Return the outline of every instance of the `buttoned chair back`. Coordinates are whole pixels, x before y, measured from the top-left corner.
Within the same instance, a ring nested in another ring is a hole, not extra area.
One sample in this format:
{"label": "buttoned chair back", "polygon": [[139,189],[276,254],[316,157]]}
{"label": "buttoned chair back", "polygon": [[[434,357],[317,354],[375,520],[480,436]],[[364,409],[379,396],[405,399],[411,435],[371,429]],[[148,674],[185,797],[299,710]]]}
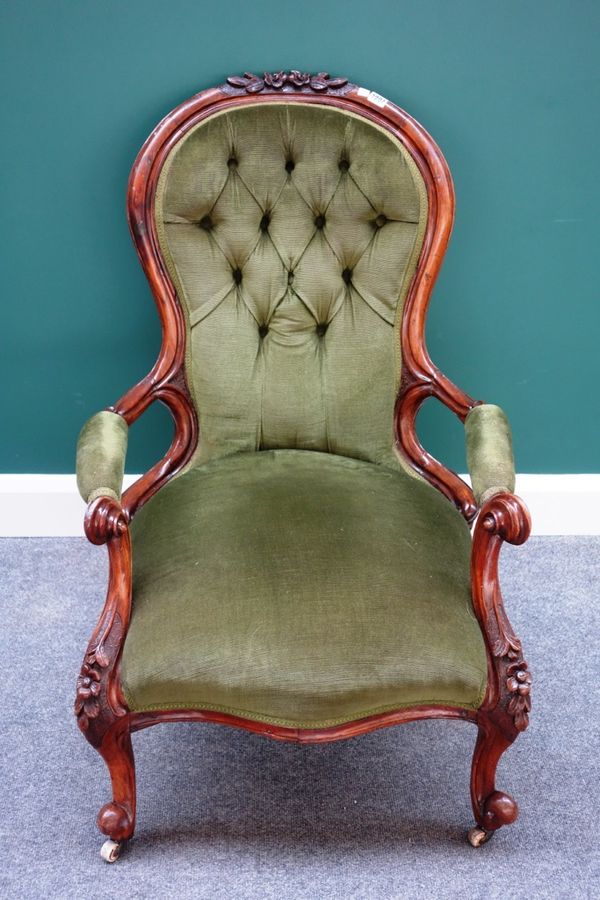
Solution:
{"label": "buttoned chair back", "polygon": [[395,465],[393,411],[402,369],[400,327],[403,306],[422,247],[428,209],[426,186],[415,162],[403,144],[388,131],[355,113],[292,98],[287,101],[261,102],[223,110],[188,128],[166,156],[155,188],[156,231],[164,261],[186,315],[186,376],[199,417],[200,438],[195,457],[197,463],[235,452],[276,448],[317,450]]}

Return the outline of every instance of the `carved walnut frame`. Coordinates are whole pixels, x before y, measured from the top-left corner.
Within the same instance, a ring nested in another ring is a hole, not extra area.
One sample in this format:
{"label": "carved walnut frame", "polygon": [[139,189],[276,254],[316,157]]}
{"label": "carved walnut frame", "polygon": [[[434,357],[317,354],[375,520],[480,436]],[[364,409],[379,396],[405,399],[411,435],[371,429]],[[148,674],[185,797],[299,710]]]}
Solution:
{"label": "carved walnut frame", "polygon": [[[425,346],[425,322],[430,296],[446,250],[454,218],[454,194],[450,172],[440,150],[424,129],[407,113],[377,95],[321,72],[316,77],[295,72],[231,77],[225,85],[199,93],[173,110],[155,129],[139,152],[131,173],[128,192],[128,215],[132,237],[155,299],[164,335],[158,358],[150,373],[110,408],[131,424],[157,399],[167,405],[175,422],[174,438],[165,456],[125,492],[120,503],[108,497],[95,498],[85,513],[85,533],[93,544],[107,543],[110,573],[106,603],[86,652],[77,687],[75,709],[81,731],[103,757],[111,775],[113,799],[101,809],[97,819],[100,830],[119,843],[131,837],[135,826],[135,772],[130,733],[161,722],[218,722],[286,741],[321,743],[350,737],[388,726],[426,718],[454,718],[474,723],[479,729],[470,773],[473,815],[486,836],[517,818],[516,801],[495,788],[496,766],[503,752],[528,725],[531,679],[521,649],[504,610],[498,579],[498,559],[503,542],[524,543],[530,532],[529,514],[521,499],[508,493],[497,494],[478,509],[470,487],[423,448],[414,429],[419,408],[427,397],[436,397],[462,420],[477,403],[435,368]],[[265,102],[287,102],[291,95],[307,104],[317,103],[356,113],[391,132],[407,149],[417,164],[428,190],[429,216],[419,262],[404,306],[401,332],[403,371],[395,412],[397,448],[413,468],[450,499],[470,523],[478,515],[473,534],[471,574],[473,606],[486,642],[489,686],[479,710],[439,706],[420,706],[384,713],[330,728],[309,730],[274,726],[212,711],[186,710],[135,713],[128,710],[120,683],[120,659],[130,616],[132,576],[129,523],[135,512],[189,461],[198,441],[197,415],[185,380],[184,357],[186,334],[184,316],[177,294],[162,258],[155,227],[154,198],[160,170],[170,150],[196,123],[223,109]]]}

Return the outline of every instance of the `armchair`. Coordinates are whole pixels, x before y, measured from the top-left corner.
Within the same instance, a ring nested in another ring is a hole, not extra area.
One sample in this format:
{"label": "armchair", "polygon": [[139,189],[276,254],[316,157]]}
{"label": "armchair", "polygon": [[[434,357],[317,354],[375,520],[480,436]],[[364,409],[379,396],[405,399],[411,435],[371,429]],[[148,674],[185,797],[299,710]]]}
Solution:
{"label": "armchair", "polygon": [[[479,729],[472,762],[471,797],[475,822],[468,839],[477,847],[518,816],[515,800],[495,787],[496,763],[529,721],[531,676],[503,606],[498,579],[498,558],[503,542],[522,543],[530,533],[527,507],[515,494],[510,428],[502,410],[466,396],[433,365],[424,343],[426,308],[450,235],[455,208],[451,176],[441,152],[422,127],[394,104],[341,78],[292,72],[228,77],[226,84],[196,95],[169,114],[148,138],[133,167],[128,192],[129,227],[160,314],[164,338],[157,362],[146,378],[83,427],[77,450],[78,486],[87,506],[84,531],[91,542],[108,545],[109,579],[106,602],[84,657],[74,704],[80,730],[108,764],[113,797],[98,813],[98,828],[108,837],[101,854],[111,863],[134,832],[136,799],[132,733],[160,722],[214,722],[240,727],[280,740],[317,744],[423,718],[459,718]],[[464,423],[472,488],[423,448],[414,430],[419,407],[430,396],[447,405]],[[157,399],[168,406],[176,427],[168,453],[122,494],[128,427]]]}

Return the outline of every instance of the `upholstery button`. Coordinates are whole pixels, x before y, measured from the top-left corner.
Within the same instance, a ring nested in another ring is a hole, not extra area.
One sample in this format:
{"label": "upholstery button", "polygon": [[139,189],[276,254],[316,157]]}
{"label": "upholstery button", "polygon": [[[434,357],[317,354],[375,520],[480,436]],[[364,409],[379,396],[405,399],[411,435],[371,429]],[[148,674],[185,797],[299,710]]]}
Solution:
{"label": "upholstery button", "polygon": [[238,285],[241,283],[242,279],[242,271],[238,268],[236,268],[232,273],[234,282]]}
{"label": "upholstery button", "polygon": [[345,268],[342,273],[342,278],[346,284],[350,284],[352,279],[352,270],[349,268]]}
{"label": "upholstery button", "polygon": [[260,230],[263,232],[267,232],[269,227],[270,221],[270,217],[269,213],[265,213],[262,217],[260,223]]}
{"label": "upholstery button", "polygon": [[350,164],[348,160],[346,159],[341,159],[338,164],[338,168],[343,172],[347,172],[349,170]]}
{"label": "upholstery button", "polygon": [[290,173],[294,170],[295,166],[294,160],[288,159],[285,164],[285,168],[288,173]]}
{"label": "upholstery button", "polygon": [[198,223],[199,227],[209,232],[213,227],[213,222],[210,215],[204,215]]}
{"label": "upholstery button", "polygon": [[269,327],[265,324],[261,324],[258,330],[260,338],[265,338],[269,331]]}
{"label": "upholstery button", "polygon": [[322,322],[324,323],[318,323],[316,326],[316,331],[317,335],[321,337],[322,336],[326,333],[328,327],[328,323],[326,322]]}
{"label": "upholstery button", "polygon": [[232,169],[236,168],[238,164],[238,159],[233,156],[232,156],[228,159],[227,164],[230,169]]}
{"label": "upholstery button", "polygon": [[373,223],[374,224],[376,228],[380,228],[384,226],[387,222],[388,221],[387,217],[383,214],[379,214],[375,219]]}
{"label": "upholstery button", "polygon": [[325,216],[321,214],[320,214],[316,216],[315,220],[315,224],[318,229],[322,229],[324,227],[325,223]]}
{"label": "upholstery button", "polygon": [[288,284],[292,284],[292,283],[294,279],[294,273],[291,269],[288,273]]}

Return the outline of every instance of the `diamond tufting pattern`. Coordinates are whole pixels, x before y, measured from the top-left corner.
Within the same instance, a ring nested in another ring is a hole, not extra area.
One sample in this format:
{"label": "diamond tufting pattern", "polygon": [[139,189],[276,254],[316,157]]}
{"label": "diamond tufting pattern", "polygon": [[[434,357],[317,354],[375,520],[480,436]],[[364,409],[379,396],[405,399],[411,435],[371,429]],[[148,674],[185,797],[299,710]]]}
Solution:
{"label": "diamond tufting pattern", "polygon": [[358,116],[328,107],[291,102],[245,106],[214,115],[190,131],[173,149],[163,168],[156,195],[157,230],[166,263],[186,310],[188,327],[187,372],[199,413],[201,436],[197,458],[199,462],[233,452],[273,448],[322,450],[375,462],[396,463],[393,447],[393,406],[400,375],[399,316],[421,247],[427,213],[426,189],[411,157],[391,136]]}

